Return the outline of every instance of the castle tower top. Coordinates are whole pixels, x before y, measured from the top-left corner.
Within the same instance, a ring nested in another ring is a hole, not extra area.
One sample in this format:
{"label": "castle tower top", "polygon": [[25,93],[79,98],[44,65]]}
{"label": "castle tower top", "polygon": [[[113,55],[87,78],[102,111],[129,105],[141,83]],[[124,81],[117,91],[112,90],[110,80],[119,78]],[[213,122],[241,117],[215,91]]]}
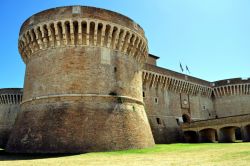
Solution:
{"label": "castle tower top", "polygon": [[19,51],[25,63],[29,60],[33,53],[38,51],[56,47],[75,46],[93,46],[104,47],[112,49],[134,57],[139,61],[143,63],[146,61],[148,49],[147,45],[147,41],[144,35],[144,31],[139,25],[129,18],[118,13],[103,9],[83,6],[68,6],[66,7],[61,7],[49,9],[38,13],[27,19],[22,26],[19,35]]}

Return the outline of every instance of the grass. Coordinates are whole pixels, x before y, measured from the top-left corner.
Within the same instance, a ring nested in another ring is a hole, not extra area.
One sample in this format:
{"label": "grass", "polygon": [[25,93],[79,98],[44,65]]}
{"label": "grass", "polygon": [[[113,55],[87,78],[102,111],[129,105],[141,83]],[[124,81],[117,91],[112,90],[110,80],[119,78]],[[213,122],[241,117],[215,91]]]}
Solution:
{"label": "grass", "polygon": [[157,145],[153,148],[134,150],[129,150],[109,152],[99,152],[82,154],[72,155],[40,155],[8,154],[3,151],[4,150],[0,151],[0,165],[2,166],[9,165],[13,166],[18,165],[36,165],[40,166],[45,165],[54,165],[52,166],[67,165],[102,166],[169,166],[167,165],[176,166],[183,166],[188,165],[193,166],[197,165],[212,166],[244,166],[249,165],[250,159],[250,143],[233,143],[229,144],[215,143],[210,144],[165,144]]}

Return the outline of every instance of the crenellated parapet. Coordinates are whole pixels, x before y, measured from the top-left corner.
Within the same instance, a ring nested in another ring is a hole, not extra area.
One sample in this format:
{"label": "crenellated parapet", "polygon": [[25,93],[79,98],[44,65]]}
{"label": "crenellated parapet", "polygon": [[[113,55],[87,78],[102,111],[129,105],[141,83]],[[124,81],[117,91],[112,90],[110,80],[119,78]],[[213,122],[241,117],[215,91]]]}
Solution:
{"label": "crenellated parapet", "polygon": [[22,100],[22,96],[23,94],[22,89],[18,88],[10,88],[8,89],[0,89],[0,104],[20,104]]}
{"label": "crenellated parapet", "polygon": [[237,78],[222,80],[214,82],[210,82],[193,77],[180,73],[176,72],[149,64],[145,64],[143,74],[143,84],[148,83],[150,87],[160,88],[176,92],[177,93],[184,93],[192,95],[196,95],[198,94],[209,97],[216,97],[216,98],[224,96],[245,95],[250,95],[250,78],[247,79]]}
{"label": "crenellated parapet", "polygon": [[176,77],[174,76],[162,74],[156,72],[144,70],[143,73],[143,84],[148,83],[150,87],[161,88],[165,90],[168,90],[173,91],[177,93],[184,93],[192,95],[195,95],[200,94],[204,96],[211,97],[212,93],[215,97],[229,96],[238,95],[250,95],[250,79],[248,79],[244,80],[240,78],[236,79],[231,79],[219,81],[211,83],[212,86],[204,85]]}
{"label": "crenellated parapet", "polygon": [[[34,53],[42,50],[51,49],[58,47],[85,47],[83,46],[103,47],[111,49],[133,57],[140,62],[144,63],[146,61],[148,49],[147,45],[147,41],[144,35],[144,33],[140,26],[128,18],[117,13],[102,9],[79,6],[74,6],[70,8],[61,7],[48,10],[39,13],[26,20],[21,29],[19,37],[19,43],[18,47],[24,61],[26,63]],[[50,15],[50,20],[45,16]]]}
{"label": "crenellated parapet", "polygon": [[229,96],[240,95],[250,95],[250,79],[234,78],[236,79],[229,79],[225,80],[217,81],[213,83],[212,82],[213,88],[213,92],[215,97]]}
{"label": "crenellated parapet", "polygon": [[167,90],[172,91],[178,93],[185,93],[191,95],[197,95],[199,94],[203,96],[211,97],[212,92],[212,88],[211,87],[199,84],[189,81],[181,79],[178,78],[173,76],[165,75],[150,71],[144,70],[143,73],[142,77],[143,79],[143,84],[144,84],[148,83],[150,87],[160,88],[164,90]]}

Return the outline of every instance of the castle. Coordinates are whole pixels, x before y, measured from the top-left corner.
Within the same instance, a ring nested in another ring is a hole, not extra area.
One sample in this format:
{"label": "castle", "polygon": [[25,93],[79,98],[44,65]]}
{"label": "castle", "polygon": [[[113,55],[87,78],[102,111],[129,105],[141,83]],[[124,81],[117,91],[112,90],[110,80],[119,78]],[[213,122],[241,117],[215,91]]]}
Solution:
{"label": "castle", "polygon": [[152,147],[155,143],[192,142],[234,142],[237,138],[246,141],[250,141],[250,79],[231,79],[214,82],[210,82],[156,66],[158,57],[148,53],[147,39],[142,28],[131,19],[114,12],[98,8],[79,6],[66,6],[47,10],[36,14],[25,21],[21,28],[19,36],[19,51],[26,66],[24,89],[0,89],[0,147],[11,153],[75,153]]}

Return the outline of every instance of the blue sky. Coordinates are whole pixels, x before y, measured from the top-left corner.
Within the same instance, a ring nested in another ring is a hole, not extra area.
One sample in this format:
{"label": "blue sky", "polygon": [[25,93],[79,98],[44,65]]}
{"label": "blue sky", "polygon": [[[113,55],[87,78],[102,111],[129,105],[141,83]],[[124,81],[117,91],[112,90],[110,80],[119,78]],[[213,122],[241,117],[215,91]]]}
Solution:
{"label": "blue sky", "polygon": [[160,57],[158,64],[159,66],[180,72],[179,62],[180,60],[183,66],[188,65],[192,76],[211,81],[239,77],[248,78],[250,76],[250,1],[248,0],[125,0],[44,0],[1,0],[0,13],[1,24],[0,29],[0,48],[1,52],[0,57],[0,88],[17,87],[22,87],[24,79],[25,67],[18,52],[17,43],[19,30],[23,22],[30,16],[42,10],[54,7],[69,5],[83,5],[99,7],[115,11],[125,15],[131,18],[142,26],[146,33],[149,43],[149,49],[151,53]]}

